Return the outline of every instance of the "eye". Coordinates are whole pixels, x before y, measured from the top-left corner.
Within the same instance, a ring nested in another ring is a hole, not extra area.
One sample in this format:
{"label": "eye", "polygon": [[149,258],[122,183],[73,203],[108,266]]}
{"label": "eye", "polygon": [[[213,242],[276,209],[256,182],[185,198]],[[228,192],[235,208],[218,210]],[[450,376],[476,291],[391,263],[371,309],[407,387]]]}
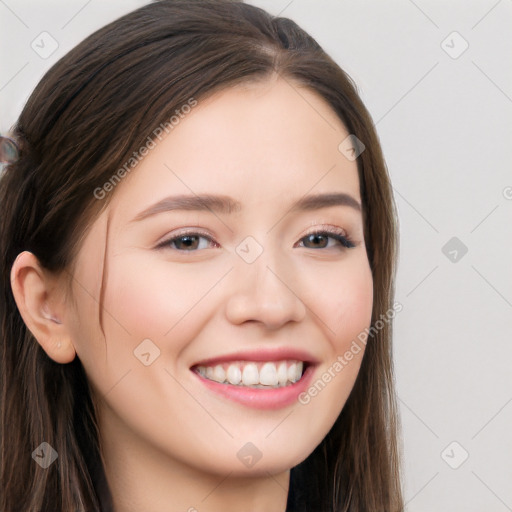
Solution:
{"label": "eye", "polygon": [[213,244],[217,245],[210,236],[200,232],[189,231],[187,232],[183,232],[158,244],[157,248],[168,248],[177,250],[183,252],[193,252],[199,249],[206,249]]}
{"label": "eye", "polygon": [[[302,245],[307,248],[320,249],[332,248],[337,246],[343,249],[347,249],[355,247],[355,245],[342,229],[337,229],[327,230],[323,229],[309,233],[301,239],[301,243],[312,245]],[[334,240],[334,243],[330,244],[329,240]]]}
{"label": "eye", "polygon": [[[355,247],[355,245],[342,229],[323,229],[310,232],[300,240],[302,247],[316,249],[326,249],[336,247],[343,249],[347,249]],[[210,236],[205,233],[194,231],[185,231],[158,244],[157,249],[164,248],[168,248],[182,252],[192,252],[213,247],[220,247]]]}

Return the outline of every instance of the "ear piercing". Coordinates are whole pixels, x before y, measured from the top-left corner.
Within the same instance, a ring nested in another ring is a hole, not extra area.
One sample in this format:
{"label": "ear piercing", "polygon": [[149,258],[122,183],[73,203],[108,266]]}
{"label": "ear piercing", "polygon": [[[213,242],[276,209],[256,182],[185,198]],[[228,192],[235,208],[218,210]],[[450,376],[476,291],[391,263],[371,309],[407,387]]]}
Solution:
{"label": "ear piercing", "polygon": [[56,323],[60,324],[62,323],[58,318],[54,317],[51,313],[47,311],[46,306],[45,309],[43,311],[43,316],[48,319],[51,320]]}

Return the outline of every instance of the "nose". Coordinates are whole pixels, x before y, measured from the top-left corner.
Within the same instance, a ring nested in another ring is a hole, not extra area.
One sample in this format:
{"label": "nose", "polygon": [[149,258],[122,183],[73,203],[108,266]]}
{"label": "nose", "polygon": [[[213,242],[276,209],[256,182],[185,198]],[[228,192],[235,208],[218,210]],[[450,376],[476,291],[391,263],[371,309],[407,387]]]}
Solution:
{"label": "nose", "polygon": [[257,322],[272,330],[278,329],[289,322],[300,322],[305,318],[306,307],[299,295],[298,280],[293,278],[293,269],[289,267],[285,272],[282,265],[277,267],[275,260],[262,255],[250,265],[242,261],[237,261],[236,270],[231,277],[234,281],[234,289],[227,300],[226,309],[226,315],[229,321],[238,325],[248,321]]}

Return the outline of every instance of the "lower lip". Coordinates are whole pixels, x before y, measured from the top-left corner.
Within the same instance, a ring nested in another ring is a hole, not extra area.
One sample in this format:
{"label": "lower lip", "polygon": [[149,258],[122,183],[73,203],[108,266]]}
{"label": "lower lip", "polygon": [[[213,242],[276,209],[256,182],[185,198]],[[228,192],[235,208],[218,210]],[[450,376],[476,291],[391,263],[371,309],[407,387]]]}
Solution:
{"label": "lower lip", "polygon": [[253,388],[228,384],[222,384],[205,378],[193,371],[192,373],[210,390],[224,397],[252,408],[261,409],[281,409],[298,401],[298,396],[306,390],[311,382],[314,369],[313,365],[309,365],[300,380],[293,384],[278,388],[266,389]]}

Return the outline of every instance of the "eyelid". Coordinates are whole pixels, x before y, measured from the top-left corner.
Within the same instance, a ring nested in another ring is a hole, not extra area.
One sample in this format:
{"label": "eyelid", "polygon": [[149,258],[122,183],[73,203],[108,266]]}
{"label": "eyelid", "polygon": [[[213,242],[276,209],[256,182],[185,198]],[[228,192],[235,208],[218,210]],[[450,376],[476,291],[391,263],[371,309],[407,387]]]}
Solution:
{"label": "eyelid", "polygon": [[314,223],[309,227],[301,237],[302,238],[311,234],[323,231],[329,232],[333,232],[341,235],[345,237],[349,236],[346,230],[340,227],[335,225],[325,224],[321,224]]}

